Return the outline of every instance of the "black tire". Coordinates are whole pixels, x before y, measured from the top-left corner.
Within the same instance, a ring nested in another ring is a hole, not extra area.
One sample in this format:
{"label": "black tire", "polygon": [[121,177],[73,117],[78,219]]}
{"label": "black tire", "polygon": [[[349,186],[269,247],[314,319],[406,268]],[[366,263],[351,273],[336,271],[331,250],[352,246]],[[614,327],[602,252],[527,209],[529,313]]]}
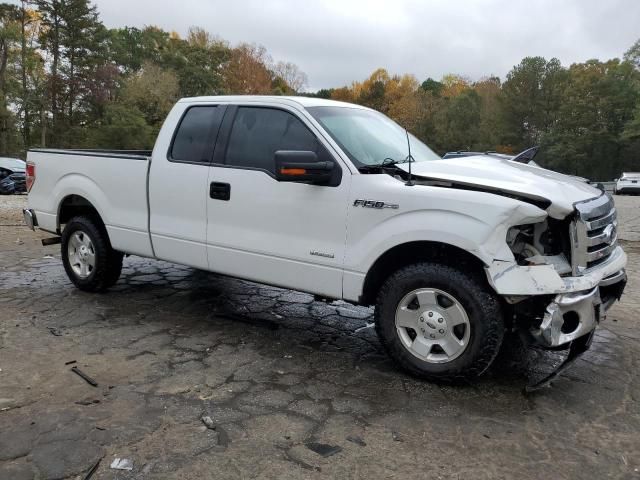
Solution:
{"label": "black tire", "polygon": [[[61,251],[64,268],[69,278],[75,286],[81,290],[89,292],[97,292],[105,290],[117,282],[121,274],[123,254],[112,249],[105,227],[96,217],[79,216],[71,219],[66,225],[62,234]],[[69,245],[72,235],[77,232],[82,232],[83,235],[87,235],[91,241],[95,255],[95,266],[85,278],[78,275],[72,268],[68,253]]]}
{"label": "black tire", "polygon": [[[445,265],[434,263],[419,263],[402,268],[393,274],[385,281],[378,294],[375,312],[376,331],[386,351],[399,366],[411,375],[432,381],[455,382],[472,379],[485,372],[497,355],[504,336],[504,320],[499,300],[482,279]],[[396,309],[404,297],[413,291],[427,288],[431,288],[443,291],[455,298],[463,308],[468,318],[470,330],[468,341],[462,353],[457,357],[444,363],[434,363],[423,360],[412,353],[405,346],[396,327]]]}

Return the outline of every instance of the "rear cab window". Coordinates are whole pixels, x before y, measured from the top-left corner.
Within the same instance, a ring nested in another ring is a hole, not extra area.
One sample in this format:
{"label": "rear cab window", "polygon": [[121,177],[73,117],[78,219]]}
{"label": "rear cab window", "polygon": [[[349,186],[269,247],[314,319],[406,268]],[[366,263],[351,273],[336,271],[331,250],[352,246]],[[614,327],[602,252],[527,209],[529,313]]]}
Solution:
{"label": "rear cab window", "polygon": [[185,112],[174,135],[169,151],[168,157],[170,161],[203,164],[208,164],[212,161],[213,151],[224,113],[225,108],[221,106],[209,105],[189,107]]}

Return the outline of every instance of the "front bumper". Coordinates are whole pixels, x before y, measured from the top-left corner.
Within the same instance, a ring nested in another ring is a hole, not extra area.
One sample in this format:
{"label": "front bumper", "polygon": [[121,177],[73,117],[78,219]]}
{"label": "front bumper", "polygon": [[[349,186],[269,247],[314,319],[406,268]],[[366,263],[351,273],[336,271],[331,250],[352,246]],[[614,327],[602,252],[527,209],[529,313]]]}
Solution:
{"label": "front bumper", "polygon": [[30,229],[35,231],[35,229],[38,225],[37,218],[35,212],[31,209],[23,209],[23,215],[25,223]]}
{"label": "front bumper", "polygon": [[583,336],[591,333],[605,316],[606,312],[623,293],[626,283],[626,272],[622,270],[604,279],[597,287],[585,292],[576,292],[558,295],[547,306],[540,326],[533,329],[531,333],[538,343],[546,347],[558,347],[569,343]]}
{"label": "front bumper", "polygon": [[589,291],[600,285],[603,281],[625,269],[627,261],[627,257],[622,248],[618,245],[605,262],[579,276],[561,277],[552,265],[543,265],[521,266],[512,261],[504,261],[496,260],[489,266],[485,268],[488,280],[497,294],[507,297],[527,297],[538,295],[560,294]]}

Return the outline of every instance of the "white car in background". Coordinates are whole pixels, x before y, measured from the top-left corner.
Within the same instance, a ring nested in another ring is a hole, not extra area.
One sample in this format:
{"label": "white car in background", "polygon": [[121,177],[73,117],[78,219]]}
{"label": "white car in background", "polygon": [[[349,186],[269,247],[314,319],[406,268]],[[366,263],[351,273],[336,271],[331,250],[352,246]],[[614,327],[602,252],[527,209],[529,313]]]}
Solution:
{"label": "white car in background", "polygon": [[640,194],[640,172],[624,172],[620,178],[616,181],[615,194]]}

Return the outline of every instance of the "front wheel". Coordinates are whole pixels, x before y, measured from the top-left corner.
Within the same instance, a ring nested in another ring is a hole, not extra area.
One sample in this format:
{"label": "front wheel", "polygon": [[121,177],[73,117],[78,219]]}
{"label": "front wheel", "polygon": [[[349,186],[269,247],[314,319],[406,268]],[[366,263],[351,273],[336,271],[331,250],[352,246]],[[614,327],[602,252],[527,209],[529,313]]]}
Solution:
{"label": "front wheel", "polygon": [[61,253],[64,267],[69,278],[79,290],[91,292],[103,291],[116,283],[120,275],[122,267],[123,254],[112,249],[106,230],[102,224],[95,218],[83,216],[79,216],[71,219],[66,225],[61,237]]}
{"label": "front wheel", "polygon": [[499,302],[494,293],[481,280],[448,266],[434,263],[421,263],[402,268],[388,278],[383,285],[378,295],[375,313],[376,330],[386,350],[399,366],[411,374],[429,380],[452,381],[477,377],[487,369],[497,354],[504,336],[504,322]]}

